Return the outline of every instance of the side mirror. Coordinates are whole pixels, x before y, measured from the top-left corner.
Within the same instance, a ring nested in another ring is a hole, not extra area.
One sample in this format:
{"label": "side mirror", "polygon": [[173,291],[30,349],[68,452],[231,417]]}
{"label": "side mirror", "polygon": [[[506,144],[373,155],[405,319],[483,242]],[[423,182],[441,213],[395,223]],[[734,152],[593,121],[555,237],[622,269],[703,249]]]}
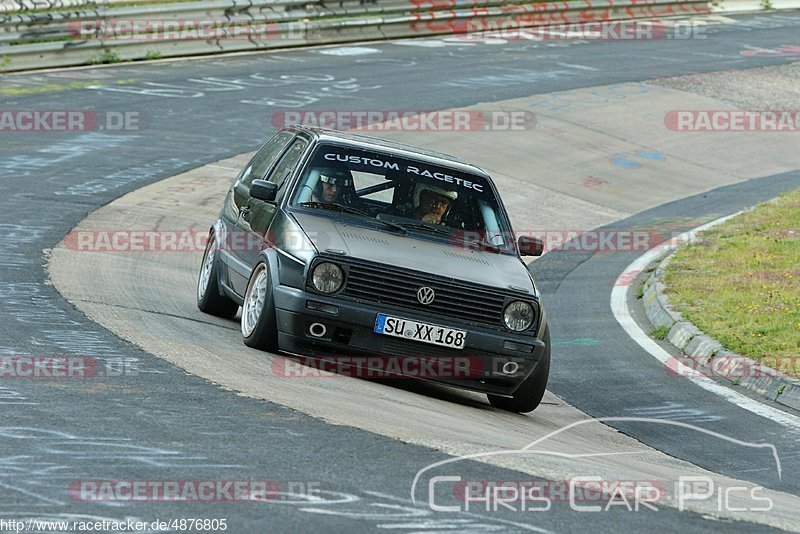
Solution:
{"label": "side mirror", "polygon": [[544,246],[541,239],[527,236],[520,236],[518,239],[518,245],[521,256],[541,256],[544,251]]}
{"label": "side mirror", "polygon": [[270,182],[265,180],[255,179],[251,184],[249,192],[251,196],[256,199],[268,202],[274,202],[276,197],[278,186],[274,182]]}

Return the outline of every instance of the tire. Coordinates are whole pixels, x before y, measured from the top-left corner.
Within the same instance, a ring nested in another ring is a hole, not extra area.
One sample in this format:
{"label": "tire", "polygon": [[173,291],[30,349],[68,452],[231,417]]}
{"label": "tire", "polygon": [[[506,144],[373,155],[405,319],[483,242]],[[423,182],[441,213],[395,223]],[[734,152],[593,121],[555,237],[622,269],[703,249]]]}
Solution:
{"label": "tire", "polygon": [[218,249],[215,235],[212,231],[209,237],[203,257],[197,283],[197,305],[200,310],[211,315],[226,318],[233,318],[237,313],[239,306],[222,293],[218,284],[219,276],[219,268]]}
{"label": "tire", "polygon": [[543,338],[545,345],[544,354],[531,375],[520,385],[511,398],[492,395],[487,395],[489,401],[492,406],[505,410],[520,413],[527,413],[537,409],[544,395],[549,375],[551,345],[550,341],[549,326],[546,326]]}
{"label": "tire", "polygon": [[267,265],[263,262],[259,262],[250,277],[244,299],[241,321],[241,330],[244,344],[253,348],[274,352],[278,352],[278,333],[274,305],[272,297],[270,275]]}

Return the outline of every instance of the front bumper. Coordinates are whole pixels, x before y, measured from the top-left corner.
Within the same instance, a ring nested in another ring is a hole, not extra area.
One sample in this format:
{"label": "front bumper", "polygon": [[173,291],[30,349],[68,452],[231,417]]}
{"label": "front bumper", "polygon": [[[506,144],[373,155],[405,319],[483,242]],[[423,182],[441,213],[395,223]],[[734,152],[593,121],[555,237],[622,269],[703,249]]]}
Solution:
{"label": "front bumper", "polygon": [[[444,371],[427,372],[423,369],[411,376],[476,391],[509,397],[535,369],[545,350],[544,342],[534,337],[460,322],[439,316],[429,316],[418,312],[324,296],[287,286],[278,285],[274,294],[280,349],[286,352],[329,360],[351,356],[379,356],[385,362],[387,358],[412,358],[416,360],[448,360],[457,362],[455,371],[448,366],[434,368]],[[379,313],[468,331],[464,349],[454,349],[373,333],[377,313]],[[313,323],[320,323],[325,326],[325,335],[313,336],[309,330]],[[519,366],[514,373],[503,372],[507,362],[514,362]],[[327,306],[336,308],[336,312],[309,308],[309,303],[315,303],[317,308]]]}

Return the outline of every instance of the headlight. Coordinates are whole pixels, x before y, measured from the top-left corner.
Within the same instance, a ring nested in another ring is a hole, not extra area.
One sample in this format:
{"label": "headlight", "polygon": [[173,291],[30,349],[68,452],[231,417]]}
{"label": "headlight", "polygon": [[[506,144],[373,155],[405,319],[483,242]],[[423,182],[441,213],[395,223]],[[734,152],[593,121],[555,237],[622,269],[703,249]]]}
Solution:
{"label": "headlight", "polygon": [[335,293],[342,287],[344,280],[344,274],[341,268],[336,264],[328,262],[322,262],[315,267],[312,273],[312,283],[315,288],[322,293],[329,294]]}
{"label": "headlight", "polygon": [[519,332],[526,330],[534,323],[534,311],[531,305],[522,301],[512,301],[505,309],[503,317],[506,327],[512,331]]}

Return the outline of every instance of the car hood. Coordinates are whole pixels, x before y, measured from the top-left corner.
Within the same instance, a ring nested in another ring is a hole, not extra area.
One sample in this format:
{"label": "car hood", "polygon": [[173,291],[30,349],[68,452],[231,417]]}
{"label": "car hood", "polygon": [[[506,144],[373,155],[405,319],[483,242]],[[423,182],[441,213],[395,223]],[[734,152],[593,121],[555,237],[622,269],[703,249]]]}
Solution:
{"label": "car hood", "polygon": [[324,216],[294,211],[292,215],[320,253],[331,251],[343,251],[350,257],[412,270],[425,272],[504,290],[523,290],[533,297],[535,291],[530,276],[524,264],[515,255],[501,254],[467,248],[442,242],[413,238],[410,233],[405,235],[388,231],[379,231]]}

